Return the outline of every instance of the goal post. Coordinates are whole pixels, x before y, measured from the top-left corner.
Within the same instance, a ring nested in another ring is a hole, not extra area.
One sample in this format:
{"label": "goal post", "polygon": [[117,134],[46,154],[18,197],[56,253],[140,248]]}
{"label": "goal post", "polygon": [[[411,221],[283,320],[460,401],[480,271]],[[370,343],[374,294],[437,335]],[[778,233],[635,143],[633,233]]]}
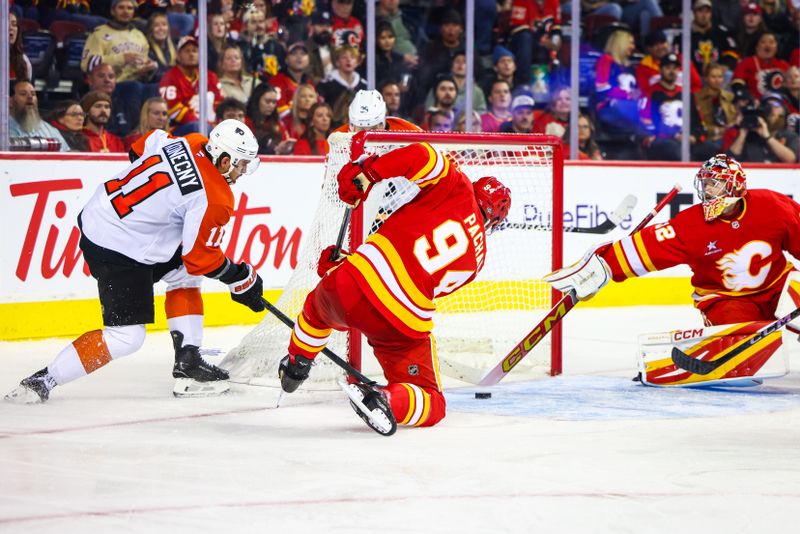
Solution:
{"label": "goal post", "polygon": [[[450,295],[437,299],[433,330],[439,356],[479,369],[491,367],[516,344],[561,296],[541,280],[541,276],[563,265],[563,146],[557,137],[531,134],[401,132],[376,131],[363,133],[364,145],[351,150],[352,133],[334,133],[329,137],[330,151],[327,158],[320,201],[313,221],[305,236],[296,268],[275,306],[292,318],[298,314],[306,295],[317,285],[316,263],[322,250],[335,243],[345,206],[338,198],[337,175],[342,166],[360,153],[381,154],[414,142],[426,142],[447,155],[473,182],[484,176],[495,176],[511,190],[512,203],[508,221],[515,223],[534,223],[538,229],[514,228],[512,224],[487,235],[486,264],[474,281]],[[291,331],[269,314],[225,358],[221,365],[229,370],[233,381],[258,385],[276,385],[278,363],[286,352]],[[420,189],[403,178],[391,178],[375,185],[363,205],[353,211],[345,240],[349,250],[354,250],[394,212],[416,196]],[[334,332],[329,343],[331,349],[371,377],[380,378],[380,370],[361,334]],[[550,340],[536,347],[526,363],[527,368],[514,371],[521,376],[560,374],[562,360],[561,325],[551,331]],[[340,370],[320,355],[307,385],[322,387],[333,383],[341,374]]]}

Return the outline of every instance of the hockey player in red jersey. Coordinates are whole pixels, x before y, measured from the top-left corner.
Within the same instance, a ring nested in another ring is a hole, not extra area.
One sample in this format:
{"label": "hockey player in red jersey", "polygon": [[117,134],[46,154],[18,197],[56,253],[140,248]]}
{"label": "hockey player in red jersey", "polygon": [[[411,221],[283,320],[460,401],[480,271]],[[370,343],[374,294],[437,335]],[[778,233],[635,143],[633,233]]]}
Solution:
{"label": "hockey player in red jersey", "polygon": [[318,268],[322,280],[307,297],[292,334],[287,356],[282,360],[279,370],[283,390],[292,393],[308,377],[312,361],[325,346],[332,329],[342,330],[353,328],[362,332],[371,346],[388,382],[386,388],[370,388],[362,384],[351,385],[367,408],[388,407],[399,425],[432,426],[444,418],[446,407],[440,380],[433,329],[434,298],[452,293],[472,281],[483,266],[486,253],[485,232],[506,218],[511,202],[510,191],[494,177],[485,177],[472,184],[453,161],[426,143],[414,143],[379,156],[373,155],[345,165],[338,175],[340,198],[349,205],[356,205],[367,196],[374,183],[393,177],[404,177],[419,187],[421,191],[412,201],[400,208],[352,254],[330,261],[332,246],[323,251]]}
{"label": "hockey player in red jersey", "polygon": [[707,160],[695,176],[695,187],[701,203],[683,211],[667,222],[651,226],[611,244],[602,246],[576,264],[550,274],[544,278],[563,293],[574,289],[581,300],[595,295],[610,279],[619,282],[684,263],[691,267],[694,305],[701,312],[706,326],[772,320],[787,306],[792,310],[800,304],[795,278],[797,272],[783,252],[800,258],[800,204],[780,193],[762,189],[747,190],[744,170],[737,161],[723,153]]}
{"label": "hockey player in red jersey", "polygon": [[136,352],[145,340],[145,324],[154,322],[153,284],[161,279],[167,283],[166,304],[167,319],[175,347],[176,396],[221,393],[227,390],[227,372],[204,361],[199,352],[202,337],[203,309],[200,287],[203,276],[217,279],[228,285],[233,300],[257,311],[262,311],[262,281],[253,268],[246,263],[234,264],[220,248],[225,226],[233,213],[233,197],[230,187],[242,174],[251,174],[258,166],[258,143],[247,126],[237,120],[225,120],[212,130],[208,139],[198,133],[176,138],[158,129],[134,143],[131,153],[131,165],[98,188],[78,217],[81,234],[80,247],[93,277],[97,279],[104,327],[84,334],[63,349],[47,367],[21,381],[20,386],[5,397],[12,402],[35,403],[46,401],[53,387],[65,384],[94,371],[112,360]]}

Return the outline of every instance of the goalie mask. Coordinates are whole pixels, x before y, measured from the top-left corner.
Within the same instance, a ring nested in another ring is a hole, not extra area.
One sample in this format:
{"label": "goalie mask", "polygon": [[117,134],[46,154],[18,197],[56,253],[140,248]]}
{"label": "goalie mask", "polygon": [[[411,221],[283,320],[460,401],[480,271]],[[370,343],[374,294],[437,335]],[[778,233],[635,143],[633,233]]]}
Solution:
{"label": "goalie mask", "polygon": [[219,159],[224,155],[228,155],[231,159],[230,167],[223,175],[229,183],[231,183],[230,174],[234,168],[240,168],[242,175],[249,175],[254,173],[260,163],[258,156],[258,142],[248,126],[240,121],[233,119],[226,119],[213,128],[210,133],[206,148],[211,158],[212,162],[216,165]]}
{"label": "goalie mask", "polygon": [[485,221],[484,226],[487,231],[501,222],[506,218],[509,212],[511,204],[511,197],[510,190],[506,187],[496,178],[491,176],[481,178],[473,183],[474,194],[478,205],[484,216]]}
{"label": "goalie mask", "polygon": [[385,127],[386,104],[380,92],[376,90],[359,90],[350,105],[349,110],[350,131],[381,129]]}
{"label": "goalie mask", "polygon": [[695,186],[697,194],[702,203],[705,220],[709,222],[720,216],[726,208],[732,205],[746,194],[746,179],[744,171],[739,162],[724,154],[718,154],[705,162],[695,177]]}

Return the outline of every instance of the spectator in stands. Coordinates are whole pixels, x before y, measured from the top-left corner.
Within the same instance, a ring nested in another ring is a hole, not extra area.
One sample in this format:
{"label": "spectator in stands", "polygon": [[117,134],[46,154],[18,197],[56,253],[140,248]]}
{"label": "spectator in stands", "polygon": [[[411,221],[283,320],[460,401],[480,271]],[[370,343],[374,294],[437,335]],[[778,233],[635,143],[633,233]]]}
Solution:
{"label": "spectator in stands", "polygon": [[562,137],[565,133],[569,125],[571,104],[571,92],[569,87],[559,87],[554,90],[547,109],[536,121],[533,132]]}
{"label": "spectator in stands", "polygon": [[105,11],[108,7],[108,2],[92,2],[88,0],[58,0],[54,2],[42,2],[38,0],[33,0],[28,3],[33,4],[27,11],[26,17],[36,18],[30,10],[38,8],[40,14],[39,18],[45,27],[49,27],[54,21],[64,20],[74,22],[81,24],[90,32],[100,25],[107,23],[107,19],[99,14],[92,14],[92,8],[96,11]]}
{"label": "spectator in stands", "polygon": [[270,84],[277,89],[279,97],[278,108],[278,114],[283,115],[289,112],[295,92],[300,84],[311,84],[313,79],[306,73],[310,60],[308,50],[304,42],[299,41],[290,45],[287,52],[286,61],[286,66],[270,79]]}
{"label": "spectator in stands", "polygon": [[278,94],[275,88],[268,84],[264,83],[255,88],[247,105],[247,116],[252,122],[254,134],[259,144],[259,154],[288,154],[292,152],[296,140],[288,138],[287,132],[281,121],[277,110]]}
{"label": "spectator in stands", "polygon": [[[219,13],[213,13],[208,16],[208,70],[214,70],[218,68],[221,54],[225,45],[233,42],[229,37],[227,24],[223,15]],[[232,15],[232,6],[230,6],[229,10]]]}
{"label": "spectator in stands", "polygon": [[597,102],[596,107],[598,120],[602,129],[619,134],[630,135],[641,133],[639,106],[640,91],[637,85],[630,59],[635,49],[633,34],[621,29],[615,31],[610,35],[605,47],[605,53],[599,59],[596,65],[595,89]]}
{"label": "spectator in stands", "polygon": [[[702,89],[693,95],[698,112],[707,135],[706,142],[711,156],[722,152],[722,139],[725,131],[734,124],[737,114],[733,93],[723,88],[725,68],[718,64],[712,63],[707,67],[704,79],[704,85]],[[698,158],[704,160],[709,158]]]}
{"label": "spectator in stands", "polygon": [[712,63],[718,63],[732,73],[740,58],[736,42],[728,27],[721,25],[714,25],[712,17],[712,0],[695,0],[693,6],[693,19],[691,31],[691,58],[697,72],[705,72],[705,68]]}
{"label": "spectator in stands", "polygon": [[466,110],[460,114],[457,118],[455,126],[452,131],[461,132],[481,132],[481,121],[480,114],[476,111],[472,111],[472,119],[471,128],[467,130],[466,123],[466,115],[467,117]]}
{"label": "spectator in stands", "polygon": [[[176,66],[169,70],[161,80],[159,87],[161,95],[168,103],[171,123],[174,127],[174,135],[185,135],[189,133],[199,131],[199,115],[200,111],[198,91],[199,77],[198,71],[199,59],[199,51],[197,40],[192,36],[185,36],[180,39],[177,48],[178,53]],[[214,109],[222,98],[219,81],[214,71],[209,71],[207,81],[208,123],[215,124]]]}
{"label": "spectator in stands", "polygon": [[746,57],[737,65],[730,87],[740,84],[745,84],[751,94],[760,99],[765,93],[779,91],[783,84],[784,76],[790,65],[785,61],[776,58],[777,46],[777,38],[775,34],[770,32],[763,32],[758,39],[755,50],[755,55]]}
{"label": "spectator in stands", "polygon": [[399,82],[395,80],[384,80],[379,84],[378,89],[383,97],[386,104],[387,111],[387,115],[409,120],[408,115],[404,113],[403,96]]}
{"label": "spectator in stands", "polygon": [[511,109],[511,86],[508,81],[501,79],[497,79],[492,83],[488,100],[488,110],[481,115],[481,131],[486,132],[499,132],[502,124],[511,120],[512,116]]}
{"label": "spectator in stands", "polygon": [[313,105],[309,111],[305,127],[305,132],[297,142],[294,147],[293,155],[325,155],[329,152],[329,147],[327,139],[332,130],[332,110],[329,104],[322,102]]}
{"label": "spectator in stands", "polygon": [[[647,54],[636,67],[636,75],[637,83],[644,96],[648,96],[651,87],[657,84],[660,78],[660,63],[663,58],[671,53],[671,46],[665,34],[662,30],[655,30],[645,38],[645,43]],[[690,62],[691,72],[691,91],[698,91],[702,86],[702,81],[694,66],[694,63]],[[683,86],[683,81],[682,72],[679,65],[678,78],[678,84]]]}
{"label": "spectator in stands", "polygon": [[517,72],[518,77],[516,81],[520,84],[530,84],[531,66],[535,64],[549,64],[551,60],[551,55],[557,55],[561,45],[559,0],[511,0],[511,7],[509,37],[509,48],[514,54],[516,62],[519,68]]}
{"label": "spectator in stands", "polygon": [[246,104],[237,99],[233,98],[223,98],[215,108],[215,112],[217,124],[222,121],[228,119],[234,119],[245,123],[246,111]]}
{"label": "spectator in stands", "polygon": [[429,111],[427,120],[428,126],[428,131],[433,132],[453,132],[453,117],[452,113],[444,110],[434,109]]}
{"label": "spectator in stands", "polygon": [[[194,31],[196,23],[194,15],[187,11],[186,0],[168,0],[166,8],[166,12],[170,26],[176,28],[177,37],[189,35]],[[154,0],[160,3],[165,0]]]}
{"label": "spectator in stands", "polygon": [[146,36],[149,46],[149,51],[148,55],[150,59],[156,62],[157,66],[153,76],[153,80],[160,80],[167,71],[175,66],[177,53],[171,37],[171,32],[167,15],[161,12],[155,12],[148,19]]}
{"label": "spectator in stands", "polygon": [[32,81],[33,73],[30,61],[24,52],[21,32],[19,30],[17,16],[12,10],[9,15],[9,80],[25,80]]}
{"label": "spectator in stands", "polygon": [[761,0],[760,5],[762,12],[762,18],[767,28],[779,35],[785,33],[792,32],[791,16],[783,0]]}
{"label": "spectator in stands", "polygon": [[595,139],[595,132],[594,127],[589,116],[581,113],[578,120],[578,149],[579,159],[603,160],[604,158],[600,149]]}
{"label": "spectator in stands", "polygon": [[787,125],[790,130],[800,134],[800,67],[793,66],[788,69],[784,86],[780,93],[784,100],[784,104],[787,109]]}
{"label": "spectator in stands", "polygon": [[[618,21],[622,19],[623,13],[622,7],[617,3],[607,0],[581,0],[581,13],[583,17],[591,15],[601,15],[610,17]],[[571,1],[562,2],[560,7],[562,15],[571,16],[571,8],[572,2]]]}
{"label": "spectator in stands", "polygon": [[725,132],[723,140],[723,149],[739,161],[756,162],[769,162],[797,163],[798,141],[798,135],[786,129],[786,110],[780,97],[776,95],[766,95],[760,106],[751,105],[743,108],[737,120],[737,124]]}
{"label": "spectator in stands", "polygon": [[511,107],[512,109],[512,120],[501,124],[500,132],[505,133],[532,133],[534,120],[534,110],[535,102],[533,98],[526,94],[519,94],[513,98]]}
{"label": "spectator in stands", "polygon": [[308,84],[305,84],[298,87],[293,99],[290,113],[282,117],[282,122],[285,128],[289,138],[299,139],[305,131],[305,124],[311,107],[319,101],[319,96],[314,87]]}
{"label": "spectator in stands", "polygon": [[63,100],[57,102],[51,113],[51,123],[55,128],[59,130],[71,151],[85,152],[89,151],[89,146],[88,141],[83,132],[83,127],[86,114],[78,102],[74,100]]}
{"label": "spectator in stands", "polygon": [[218,72],[222,96],[225,98],[233,98],[238,100],[244,104],[248,101],[254,87],[261,83],[245,71],[242,53],[241,49],[236,44],[226,44],[223,49],[218,67]]}
{"label": "spectator in stands", "polygon": [[[404,62],[407,68],[412,69],[418,66],[419,58],[416,44],[415,29],[408,20],[403,17],[403,14],[399,7],[399,0],[379,0],[376,9],[376,16],[382,19],[391,26],[393,34],[395,38],[393,45],[393,51],[401,55]],[[380,40],[380,25],[375,31]],[[378,76],[378,79],[387,79],[387,77]],[[402,78],[396,77],[397,81]]]}
{"label": "spectator in stands", "polygon": [[736,36],[739,51],[743,57],[754,55],[755,47],[761,34],[767,29],[762,17],[761,7],[756,2],[750,2],[745,5],[742,10],[742,23],[739,31]]}
{"label": "spectator in stands", "polygon": [[640,35],[648,35],[650,32],[650,21],[655,17],[659,17],[663,16],[663,12],[659,4],[658,0],[634,0],[621,3],[623,12],[622,19],[630,28],[637,30]]}
{"label": "spectator in stands", "polygon": [[245,69],[260,79],[266,79],[277,74],[284,61],[285,51],[272,28],[268,31],[267,21],[264,12],[252,5],[245,12],[242,20],[243,24],[243,32],[240,40],[245,63]]}
{"label": "spectator in stands", "polygon": [[169,121],[168,106],[166,100],[160,97],[151,97],[145,101],[141,109],[138,125],[136,129],[124,139],[126,149],[129,150],[132,144],[144,135],[155,129],[169,131]]}
{"label": "spectator in stands", "polygon": [[428,89],[433,85],[437,75],[444,72],[448,72],[456,53],[464,48],[463,36],[464,32],[463,16],[457,11],[448,9],[442,16],[440,22],[440,33],[438,39],[426,43],[420,52],[420,57],[424,58],[424,62],[419,67],[419,87],[422,95],[427,94]]}
{"label": "spectator in stands", "polygon": [[451,127],[456,113],[455,109],[455,105],[458,94],[458,89],[455,81],[450,74],[444,74],[439,76],[432,90],[433,94],[433,105],[427,108],[428,119],[431,112],[436,110],[448,113],[451,118]]}
{"label": "spectator in stands", "polygon": [[120,92],[116,91],[117,84],[116,69],[107,63],[99,63],[93,67],[86,77],[88,90],[84,92],[98,91],[112,95],[112,108],[114,112],[105,128],[118,136],[124,132],[129,132],[138,119],[141,106],[135,101],[126,100],[128,93],[124,90]]}
{"label": "spectator in stands", "polygon": [[112,112],[112,103],[111,96],[106,93],[98,92],[90,92],[81,99],[81,106],[86,114],[86,121],[83,132],[89,142],[89,152],[125,152],[125,145],[119,137],[106,130],[105,126],[108,122]]}
{"label": "spectator in stands", "polygon": [[34,87],[28,80],[16,80],[10,95],[9,137],[35,137],[52,138],[59,142],[61,151],[70,151],[69,145],[57,129],[41,119],[38,107],[38,98]]}
{"label": "spectator in stands", "polygon": [[328,76],[333,70],[332,49],[332,29],[330,13],[317,11],[313,13],[310,18],[310,37],[305,41],[307,49],[309,53],[309,65],[307,72],[315,85]]}
{"label": "spectator in stands", "polygon": [[515,85],[515,74],[517,69],[514,54],[509,50],[497,44],[493,51],[493,76],[488,80],[488,84],[484,88],[485,95],[491,92],[491,86],[495,80],[501,80],[506,81],[513,92]]}
{"label": "spectator in stands", "polygon": [[[364,41],[365,37],[364,27],[359,19],[352,15],[353,7],[353,0],[331,0],[330,4],[333,14],[332,18],[333,46],[337,48],[343,46],[356,47],[360,47]],[[350,34],[355,34],[355,43]]]}
{"label": "spectator in stands", "polygon": [[712,15],[715,26],[722,26],[735,35],[741,27],[743,6],[747,4],[748,0],[713,0]]}
{"label": "spectator in stands", "polygon": [[381,21],[377,23],[376,32],[376,50],[375,71],[376,79],[381,80],[387,80],[391,79],[400,81],[406,80],[405,86],[407,88],[410,77],[410,71],[403,58],[403,55],[394,51],[396,39],[393,27],[387,21]]}
{"label": "spectator in stands", "polygon": [[90,70],[86,75],[86,82],[90,91],[99,91],[111,94],[115,91],[117,84],[116,70],[113,66],[107,63],[99,63]]}
{"label": "spectator in stands", "polygon": [[361,60],[360,50],[355,47],[344,46],[336,49],[334,53],[334,60],[336,68],[330,75],[317,86],[318,93],[331,107],[333,114],[334,128],[348,122],[348,111],[350,103],[358,91],[367,88],[366,81],[362,79],[356,70]]}
{"label": "spectator in stands", "polygon": [[678,72],[680,63],[676,54],[669,54],[660,59],[660,75],[657,83],[652,86],[650,96],[647,100],[647,107],[644,114],[652,125],[652,134],[645,137],[643,142],[649,160],[680,161],[681,157],[682,117],[683,113],[682,98],[682,88],[677,82]]}
{"label": "spectator in stands", "polygon": [[[454,56],[449,75],[452,80],[456,85],[457,95],[454,104],[449,108],[455,115],[459,115],[465,108],[466,87],[467,83],[466,74],[466,55],[463,50],[457,52]],[[484,112],[487,108],[485,96],[481,88],[473,81],[473,109],[479,112]],[[425,107],[429,108],[440,105],[434,103],[437,98],[433,90],[440,88],[440,84],[437,83],[436,87],[431,89],[426,98]]]}

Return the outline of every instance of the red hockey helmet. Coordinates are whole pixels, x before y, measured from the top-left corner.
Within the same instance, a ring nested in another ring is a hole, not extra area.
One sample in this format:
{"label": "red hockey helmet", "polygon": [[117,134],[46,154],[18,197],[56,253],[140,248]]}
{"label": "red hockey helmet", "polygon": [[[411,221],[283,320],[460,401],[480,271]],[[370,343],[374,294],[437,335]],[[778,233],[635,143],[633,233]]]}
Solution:
{"label": "red hockey helmet", "polygon": [[729,206],[733,204],[746,194],[746,179],[744,171],[740,163],[734,159],[724,154],[718,154],[705,162],[695,177],[695,188],[699,198],[702,202],[705,220],[711,221],[718,217]]}
{"label": "red hockey helmet", "polygon": [[485,221],[484,225],[486,230],[491,228],[505,219],[509,212],[511,205],[511,195],[510,190],[506,187],[496,178],[492,176],[487,176],[479,179],[473,183],[474,194],[478,205],[484,216]]}

